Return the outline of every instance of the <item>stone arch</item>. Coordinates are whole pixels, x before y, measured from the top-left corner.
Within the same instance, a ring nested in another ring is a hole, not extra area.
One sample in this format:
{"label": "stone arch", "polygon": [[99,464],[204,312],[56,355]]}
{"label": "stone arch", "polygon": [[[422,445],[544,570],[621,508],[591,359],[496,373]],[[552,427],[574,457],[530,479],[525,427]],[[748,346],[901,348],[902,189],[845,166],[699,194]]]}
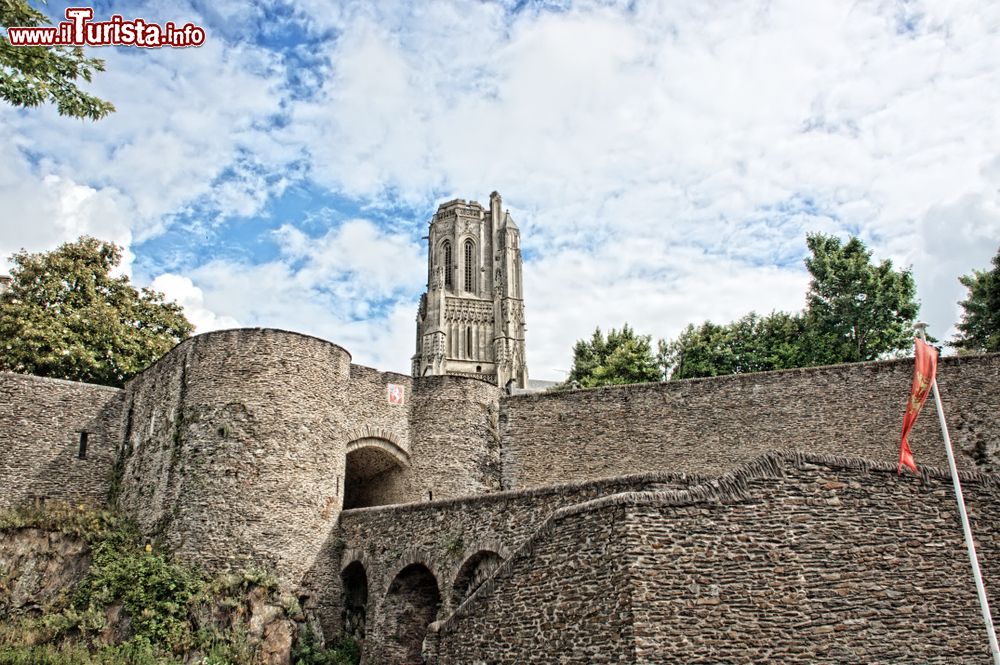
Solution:
{"label": "stone arch", "polygon": [[347,444],[346,451],[343,509],[390,504],[399,501],[402,496],[402,479],[404,472],[410,465],[410,455],[390,435],[384,436],[369,435],[356,438]]}
{"label": "stone arch", "polygon": [[362,562],[355,560],[344,567],[340,574],[342,586],[342,629],[344,635],[352,637],[360,642],[365,638],[369,590],[367,571]]}
{"label": "stone arch", "polygon": [[403,665],[420,665],[424,662],[422,654],[423,643],[428,627],[437,617],[442,601],[436,577],[424,563],[412,563],[401,569],[389,586],[382,607],[382,619],[384,644],[381,662]]}
{"label": "stone arch", "polygon": [[347,446],[349,450],[353,445],[368,439],[374,439],[386,444],[395,449],[401,457],[405,457],[405,464],[409,464],[409,446],[400,441],[396,434],[389,430],[381,428],[365,425],[365,426],[354,429],[349,432],[347,438]]}
{"label": "stone arch", "polygon": [[356,439],[348,443],[345,451],[347,454],[363,448],[378,448],[394,459],[399,466],[407,468],[410,464],[410,457],[408,453],[396,443],[388,439],[372,437],[365,437]]}
{"label": "stone arch", "polygon": [[499,553],[491,549],[479,549],[466,558],[456,575],[451,590],[451,598],[452,608],[456,608],[470,596],[500,565],[505,560]]}
{"label": "stone arch", "polygon": [[439,259],[444,269],[444,287],[449,288],[453,287],[454,259],[452,246],[449,239],[445,239],[439,246]]}

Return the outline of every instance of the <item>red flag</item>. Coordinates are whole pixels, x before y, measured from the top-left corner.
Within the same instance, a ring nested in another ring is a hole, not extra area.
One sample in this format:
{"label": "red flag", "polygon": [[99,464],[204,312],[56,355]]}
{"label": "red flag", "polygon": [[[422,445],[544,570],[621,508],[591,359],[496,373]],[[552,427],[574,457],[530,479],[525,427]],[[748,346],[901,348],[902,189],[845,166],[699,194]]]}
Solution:
{"label": "red flag", "polygon": [[918,338],[915,342],[915,357],[914,372],[910,394],[903,422],[898,473],[904,466],[917,473],[917,467],[908,443],[908,435],[914,424],[935,380],[936,368],[938,356],[937,350]]}

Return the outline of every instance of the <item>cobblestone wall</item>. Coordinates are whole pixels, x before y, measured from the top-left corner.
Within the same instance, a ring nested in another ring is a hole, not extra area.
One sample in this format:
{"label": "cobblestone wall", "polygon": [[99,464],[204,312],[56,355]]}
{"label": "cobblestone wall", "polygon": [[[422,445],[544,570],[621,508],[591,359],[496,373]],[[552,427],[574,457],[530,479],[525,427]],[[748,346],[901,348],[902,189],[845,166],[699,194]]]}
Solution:
{"label": "cobblestone wall", "polygon": [[276,571],[286,580],[297,581],[336,519],[340,506],[345,460],[344,447],[354,422],[345,422],[337,401],[349,384],[350,357],[342,348],[314,338],[271,330],[238,330],[205,334],[184,342],[127,385],[123,469],[119,503],[145,533],[161,538],[175,552],[209,570],[244,567],[252,562]]}
{"label": "cobblestone wall", "polygon": [[500,490],[500,446],[498,428],[498,405],[502,390],[498,387],[476,379],[444,376],[415,379],[410,423],[413,436],[412,475],[419,484],[419,490],[411,493],[411,497],[442,499],[475,495]]}
{"label": "cobblestone wall", "polygon": [[[502,401],[500,418],[504,488],[523,488],[564,481],[590,479],[658,469],[721,473],[768,450],[783,449],[853,455],[883,460],[897,460],[902,416],[912,377],[913,360],[906,360],[825,367],[511,397]],[[1000,353],[982,356],[942,358],[938,374],[940,389],[955,445],[964,469],[1000,470]],[[918,463],[941,467],[946,464],[934,407],[929,403],[910,438]]]}
{"label": "cobblestone wall", "polygon": [[[765,456],[713,482],[682,491],[624,493],[561,509],[452,615],[432,629],[428,646],[436,664],[496,663],[829,662],[989,663],[990,659],[948,477],[935,469],[918,478],[896,476],[894,466],[861,460],[786,453]],[[1000,477],[967,473],[964,482],[987,585],[1000,574]]]}
{"label": "cobblestone wall", "polygon": [[[211,570],[244,566],[252,562],[275,569],[288,584],[297,584],[327,539],[342,506],[345,484],[353,472],[360,498],[381,503],[424,500],[430,490],[440,499],[482,492],[499,485],[499,449],[495,425],[499,389],[479,381],[449,377],[412,378],[350,364],[350,354],[336,345],[312,337],[274,330],[233,330],[205,334],[184,342],[127,385],[121,486],[118,501],[146,533],[157,536],[180,554]],[[387,390],[388,383],[402,387],[401,404],[390,401]],[[391,472],[371,475],[363,465],[391,465]]]}
{"label": "cobblestone wall", "polygon": [[[122,391],[115,388],[9,373],[0,373],[0,505],[11,505],[42,498],[96,504],[103,503],[107,499],[120,422]],[[86,432],[86,448],[81,459],[81,435]]]}
{"label": "cobblestone wall", "polygon": [[307,586],[318,615],[324,618],[324,633],[332,637],[340,632],[341,581],[338,573],[357,561],[365,570],[368,588],[366,663],[384,662],[383,644],[388,636],[377,620],[386,613],[383,607],[393,581],[400,572],[415,563],[425,566],[437,580],[441,602],[438,619],[447,616],[465,596],[469,563],[491,558],[480,553],[491,552],[504,559],[531,536],[550,514],[558,508],[621,492],[688,487],[706,479],[696,476],[668,474],[652,474],[514,492],[506,492],[446,501],[348,510],[341,513],[339,525],[309,576]]}

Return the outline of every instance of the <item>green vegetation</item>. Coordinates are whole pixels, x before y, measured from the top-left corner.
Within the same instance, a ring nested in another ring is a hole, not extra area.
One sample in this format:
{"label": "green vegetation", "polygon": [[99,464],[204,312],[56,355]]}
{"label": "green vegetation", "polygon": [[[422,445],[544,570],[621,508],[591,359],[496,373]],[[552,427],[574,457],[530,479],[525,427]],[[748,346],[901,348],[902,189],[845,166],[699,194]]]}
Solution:
{"label": "green vegetation", "polygon": [[[32,107],[47,103],[55,103],[59,114],[79,118],[101,119],[116,109],[111,103],[84,92],[77,87],[76,80],[81,79],[90,82],[94,71],[104,71],[104,60],[85,57],[83,48],[66,46],[50,47],[13,47],[5,35],[0,37],[0,98],[14,106]],[[49,21],[45,14],[30,6],[26,0],[0,0],[0,26],[48,26]]]}
{"label": "green vegetation", "polygon": [[319,640],[310,628],[306,628],[300,635],[292,655],[292,664],[297,665],[358,665],[360,661],[360,645],[350,637],[343,637],[340,642],[331,649],[324,649],[319,644]]}
{"label": "green vegetation", "polygon": [[960,302],[963,311],[962,320],[958,325],[959,335],[951,344],[960,350],[972,352],[1000,352],[1000,249],[992,260],[993,269],[989,270],[973,270],[972,274],[960,277],[959,280],[968,290],[967,298]]}
{"label": "green vegetation", "polygon": [[773,370],[803,366],[808,363],[800,343],[805,328],[802,317],[781,312],[776,312],[764,317],[751,313],[731,324],[717,325],[707,321],[697,328],[690,324],[674,341],[659,341],[657,358],[661,366],[670,372],[671,378],[676,379]]}
{"label": "green vegetation", "polygon": [[[574,347],[574,361],[568,380],[561,388],[577,385],[581,387],[657,381],[662,378],[679,379],[873,360],[911,351],[914,325],[919,306],[915,298],[915,285],[910,269],[895,270],[890,260],[872,263],[871,253],[860,239],[852,237],[846,243],[833,236],[813,233],[806,238],[811,255],[804,262],[812,278],[806,296],[806,309],[801,313],[774,312],[764,316],[752,312],[734,322],[721,325],[706,321],[699,326],[689,325],[673,340],[660,340],[654,357],[649,336],[636,334],[626,322],[621,331],[611,330],[606,340],[598,327],[590,340],[579,340]],[[981,272],[962,280],[976,295],[970,295],[968,311],[992,311],[994,317],[989,324],[985,313],[971,316],[968,330],[1000,330],[1000,253],[994,279]],[[994,296],[981,295],[994,288]],[[994,338],[1000,345],[1000,332]]]}
{"label": "green vegetation", "polygon": [[77,242],[63,244],[52,252],[32,254],[22,251],[11,256],[13,282],[9,291],[0,296],[0,338],[6,341],[0,348],[0,369],[42,376],[118,386],[150,365],[194,330],[178,304],[165,302],[161,294],[148,289],[134,290],[127,276],[112,277],[111,272],[121,262],[122,250],[117,245],[82,236]]}
{"label": "green vegetation", "polygon": [[574,360],[567,383],[582,387],[649,382],[659,380],[660,374],[651,347],[651,337],[647,335],[637,335],[626,323],[620,331],[612,329],[605,338],[599,327],[595,330],[590,340],[578,340],[573,348]]}
{"label": "green vegetation", "polygon": [[866,361],[911,350],[914,336],[913,327],[920,306],[915,299],[916,288],[910,269],[894,270],[889,259],[875,265],[871,261],[871,253],[859,238],[853,237],[844,245],[837,238],[820,234],[808,235],[807,244],[812,255],[804,261],[812,277],[807,295],[803,357],[811,365]]}
{"label": "green vegetation", "polygon": [[806,239],[811,256],[804,260],[812,278],[806,296],[806,309],[800,314],[774,312],[766,316],[751,313],[732,323],[719,325],[707,321],[698,327],[690,325],[675,340],[660,342],[658,359],[665,374],[672,379],[689,378],[873,360],[909,352],[912,346],[913,327],[919,307],[915,297],[915,285],[910,269],[895,270],[889,260],[876,264],[871,261],[871,253],[860,239],[853,237],[844,243],[832,236],[813,234]]}
{"label": "green vegetation", "polygon": [[[223,574],[212,579],[176,562],[165,552],[144,542],[132,524],[111,511],[95,511],[64,505],[45,505],[0,511],[0,530],[35,528],[82,538],[90,547],[91,563],[86,575],[73,589],[68,589],[38,613],[8,617],[0,626],[0,664],[94,665],[101,663],[137,665],[194,662],[204,665],[257,664],[256,644],[248,633],[251,596],[283,610],[279,618],[303,621],[297,599],[279,595],[277,580],[269,572],[251,567],[239,574]],[[344,665],[358,662],[357,645],[348,641],[331,650],[319,648],[317,638],[306,629],[298,641],[296,662],[306,665]],[[5,581],[0,575],[0,596],[5,592]]]}

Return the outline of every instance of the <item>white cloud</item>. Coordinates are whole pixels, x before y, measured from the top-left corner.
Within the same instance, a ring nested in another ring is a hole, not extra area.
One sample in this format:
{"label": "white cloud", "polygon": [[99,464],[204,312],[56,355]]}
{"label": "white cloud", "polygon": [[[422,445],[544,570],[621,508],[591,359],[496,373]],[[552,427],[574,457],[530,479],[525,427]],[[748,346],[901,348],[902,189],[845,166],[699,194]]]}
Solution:
{"label": "white cloud", "polygon": [[184,310],[185,315],[195,327],[195,333],[201,333],[217,330],[240,327],[240,322],[235,318],[224,315],[220,316],[205,307],[203,291],[193,283],[190,278],[169,273],[165,273],[156,277],[151,284],[151,288],[164,294],[167,301],[177,302]]}
{"label": "white cloud", "polygon": [[368,220],[352,219],[314,239],[292,225],[283,225],[275,234],[281,251],[277,259],[261,264],[218,260],[199,266],[185,276],[166,274],[156,277],[152,286],[181,303],[199,332],[241,325],[282,328],[314,335],[337,342],[352,352],[355,362],[407,372],[414,345],[415,295],[423,285],[423,262],[418,246],[406,237],[381,231]]}
{"label": "white cloud", "polygon": [[[128,200],[112,187],[94,188],[57,175],[40,176],[38,172],[34,171],[16,151],[11,151],[0,163],[0,200],[2,207],[0,222],[0,272],[6,272],[11,267],[7,257],[22,249],[32,252],[47,251],[62,243],[75,240],[82,235],[92,235],[118,244],[127,250],[132,240],[129,219],[132,211]],[[126,250],[120,270],[129,274],[132,255]]]}
{"label": "white cloud", "polygon": [[633,242],[605,246],[593,255],[588,252],[573,250],[562,251],[525,267],[524,271],[529,371],[534,378],[561,380],[572,363],[572,345],[577,339],[588,338],[597,325],[605,331],[628,323],[639,333],[652,335],[654,339],[674,337],[689,323],[697,324],[705,320],[730,321],[752,310],[765,313],[775,310],[797,311],[802,308],[808,279],[802,272],[783,270],[770,266],[750,266],[740,261],[723,259],[686,247],[655,246],[646,243]]}
{"label": "white cloud", "polygon": [[401,290],[412,292],[420,286],[424,261],[421,248],[406,236],[380,231],[372,222],[361,219],[349,220],[318,238],[312,238],[291,224],[284,225],[275,232],[284,259],[288,262],[301,262],[296,272],[298,282],[307,288],[322,287],[336,290],[341,298],[357,303],[388,297]]}
{"label": "white cloud", "polygon": [[310,283],[287,264],[279,261],[253,265],[228,261],[214,261],[189,273],[195,284],[202,285],[205,306],[221,317],[238,318],[242,325],[279,328],[310,334],[336,342],[352,353],[354,362],[379,368],[409,372],[409,359],[413,352],[415,311],[411,302],[405,299],[391,304],[387,311],[376,314],[361,311],[362,306],[355,302],[346,301],[317,284]]}
{"label": "white cloud", "polygon": [[[999,238],[1000,109],[1000,5],[982,0],[892,2],[832,0],[737,3],[726,1],[580,3],[557,13],[532,4],[511,14],[509,4],[470,2],[374,3],[293,1],[312,35],[334,35],[311,54],[325,64],[301,75],[316,84],[304,98],[288,91],[289,62],[241,40],[262,18],[227,2],[191,19],[236,20],[201,49],[142,53],[108,50],[108,72],[97,77],[97,91],[115,100],[120,112],[97,124],[71,125],[50,113],[0,111],[0,128],[16,147],[14,159],[0,165],[0,193],[30,225],[3,231],[0,247],[46,242],[86,228],[129,242],[154,236],[186,212],[205,210],[204,224],[265,212],[272,198],[305,177],[330,192],[372,205],[421,211],[398,233],[358,219],[316,230],[292,214],[273,236],[280,253],[263,263],[194,260],[189,283],[172,286],[211,316],[325,335],[387,368],[407,369],[426,250],[412,241],[432,201],[457,196],[482,200],[497,188],[511,207],[532,260],[525,268],[531,371],[537,378],[558,377],[546,368],[565,368],[572,342],[594,329],[629,322],[642,332],[669,336],[690,322],[801,307],[807,280],[801,262],[806,232],[859,233],[879,257],[912,266],[932,331],[941,338],[957,318],[958,275],[987,265]],[[29,166],[20,151],[40,157]]]}
{"label": "white cloud", "polygon": [[919,237],[921,241],[911,253],[920,298],[924,304],[921,311],[922,318],[929,323],[929,332],[940,339],[950,339],[958,332],[954,325],[961,319],[961,309],[957,303],[966,297],[968,291],[957,281],[960,275],[971,273],[973,269],[989,270],[991,258],[1000,250],[1000,195],[990,198],[977,194],[968,194],[955,201],[931,207],[919,222]]}
{"label": "white cloud", "polygon": [[[724,3],[638,3],[634,11],[597,6],[557,13],[524,13],[474,32],[471,20],[445,18],[435,23],[343,11],[335,18],[346,36],[331,53],[332,76],[298,131],[312,135],[311,145],[337,145],[336,156],[316,160],[317,172],[334,188],[364,197],[386,192],[416,201],[432,192],[478,198],[496,187],[508,196],[536,262],[525,272],[544,278],[528,286],[530,353],[540,366],[564,364],[570,344],[594,325],[647,321],[646,330],[661,335],[707,317],[726,320],[748,311],[801,308],[807,279],[801,262],[806,232],[859,233],[879,258],[914,265],[926,316],[939,329],[953,322],[957,275],[985,262],[984,238],[994,232],[988,205],[969,203],[979,214],[956,229],[949,202],[988,200],[998,181],[985,175],[981,166],[1000,155],[1000,128],[994,117],[1000,102],[1000,64],[994,56],[1000,12],[993,4],[886,3],[788,2],[753,5]],[[934,246],[934,269],[926,255],[930,225],[957,230],[958,239]],[[440,32],[476,36],[476,48],[455,48]],[[664,262],[661,273],[638,271],[649,260]],[[364,76],[368,65],[377,65],[380,77]]]}
{"label": "white cloud", "polygon": [[[139,240],[156,235],[177,215],[199,204],[222,215],[247,215],[260,211],[269,193],[269,182],[258,175],[263,171],[280,171],[299,154],[283,145],[269,131],[270,119],[280,113],[284,75],[281,63],[264,50],[214,39],[199,48],[142,50],[119,48],[100,51],[108,70],[96,76],[92,92],[112,101],[118,111],[95,123],[59,118],[50,107],[24,112],[0,106],[0,129],[18,149],[43,156],[37,168],[38,175],[85,181],[95,188],[112,188],[129,201],[133,233]],[[18,199],[29,200],[30,192],[14,192]],[[162,10],[147,12],[147,16],[163,16]]]}

